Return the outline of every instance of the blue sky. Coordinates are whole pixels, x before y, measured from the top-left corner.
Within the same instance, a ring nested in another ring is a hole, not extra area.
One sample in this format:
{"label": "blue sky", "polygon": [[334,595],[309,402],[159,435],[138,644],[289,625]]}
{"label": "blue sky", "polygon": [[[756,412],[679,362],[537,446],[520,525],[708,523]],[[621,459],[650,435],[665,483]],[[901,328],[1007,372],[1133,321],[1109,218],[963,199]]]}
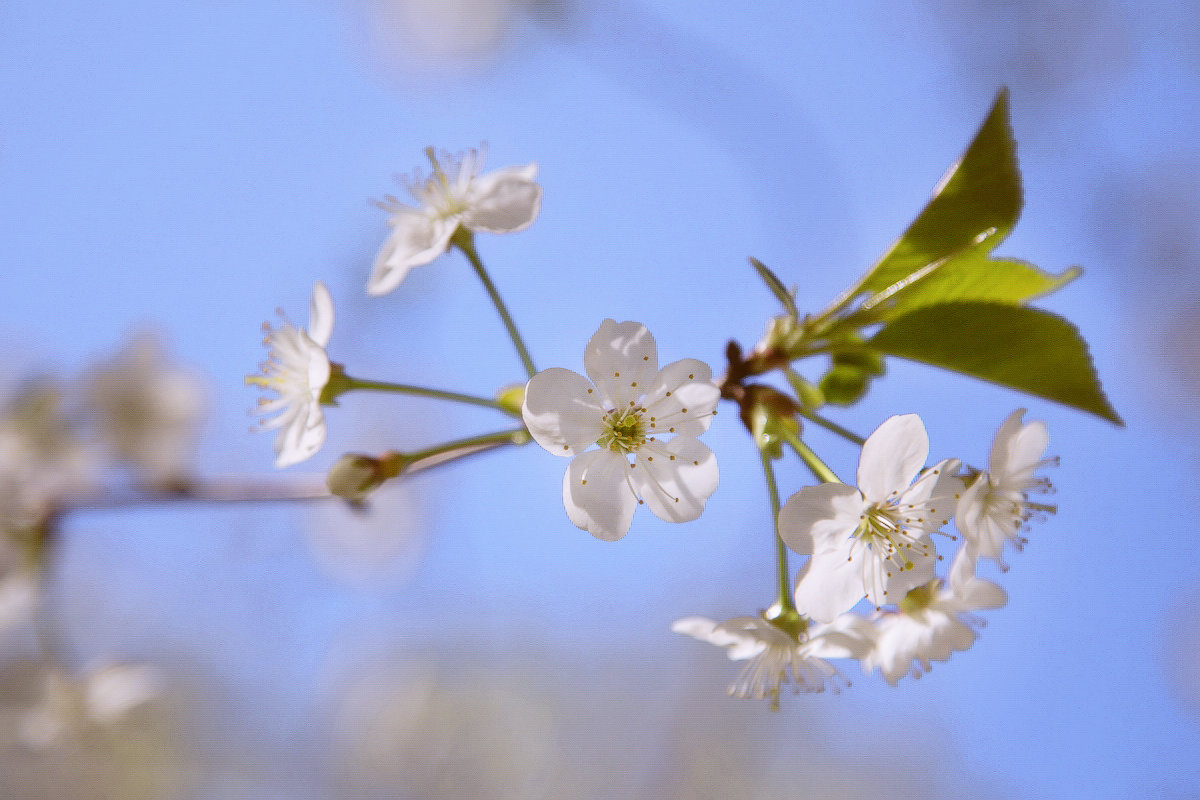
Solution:
{"label": "blue sky", "polygon": [[[165,333],[176,356],[206,373],[212,413],[198,462],[205,473],[271,473],[270,438],[246,433],[253,394],[241,381],[262,357],[257,326],[278,306],[302,319],[314,279],[330,285],[340,314],[329,352],[355,374],[486,394],[522,374],[480,288],[457,254],[418,269],[395,294],[372,300],[363,291],[371,260],[385,233],[384,215],[367,201],[399,189],[391,177],[421,165],[427,144],[456,151],[487,140],[492,167],[538,161],[546,198],[537,224],[519,235],[481,238],[478,246],[540,365],[580,369],[583,345],[605,317],[643,321],[656,336],[662,358],[701,357],[718,368],[728,338],[752,344],[776,306],[745,264],[753,254],[799,288],[799,307],[816,311],[886,250],[969,140],[1000,85],[1009,85],[1026,198],[1021,224],[999,251],[1056,271],[1081,263],[1086,277],[1044,303],[1080,326],[1125,427],[917,366],[895,363],[867,401],[837,419],[865,433],[892,413],[921,412],[936,456],[983,461],[996,426],[1018,405],[1050,424],[1059,510],[999,580],[1011,595],[975,648],[898,689],[861,677],[847,696],[817,701],[831,726],[844,717],[859,750],[876,746],[862,731],[906,724],[943,732],[954,768],[984,794],[1007,797],[1183,796],[1200,784],[1199,690],[1169,671],[1174,635],[1191,628],[1200,575],[1187,543],[1197,501],[1194,417],[1181,416],[1191,405],[1152,351],[1159,303],[1195,299],[1197,263],[1153,264],[1138,233],[1111,221],[1127,196],[1144,217],[1180,213],[1128,188],[1166,173],[1194,200],[1199,76],[1193,18],[1171,6],[1116,4],[1038,15],[1034,4],[994,13],[958,4],[851,3],[811,12],[783,3],[737,13],[718,3],[592,6],[563,26],[519,23],[495,59],[455,75],[394,66],[373,49],[365,3],[39,3],[11,0],[0,7],[0,218],[5,220],[6,311],[0,319],[0,364],[10,376],[31,368],[71,370],[115,348],[125,332],[148,324]],[[563,463],[534,448],[490,456],[414,481],[424,556],[398,585],[364,590],[336,585],[311,562],[298,509],[176,510],[77,520],[70,529],[63,600],[87,646],[200,658],[225,684],[273,694],[301,725],[328,684],[331,654],[350,645],[425,653],[467,647],[491,656],[530,646],[572,664],[602,663],[616,652],[667,673],[701,659],[715,701],[731,664],[666,630],[676,616],[746,614],[771,600],[772,551],[764,490],[750,443],[727,411],[707,437],[720,460],[723,484],[699,523],[674,527],[642,514],[620,545],[597,543],[566,521],[558,496]],[[295,474],[319,474],[345,449],[410,448],[503,425],[486,413],[357,396],[329,414],[330,444]],[[857,453],[814,432],[813,443],[840,473],[851,473]],[[780,468],[786,495],[808,480],[798,465]],[[764,725],[783,730],[800,697]],[[658,702],[667,689],[645,684],[631,693]]]}

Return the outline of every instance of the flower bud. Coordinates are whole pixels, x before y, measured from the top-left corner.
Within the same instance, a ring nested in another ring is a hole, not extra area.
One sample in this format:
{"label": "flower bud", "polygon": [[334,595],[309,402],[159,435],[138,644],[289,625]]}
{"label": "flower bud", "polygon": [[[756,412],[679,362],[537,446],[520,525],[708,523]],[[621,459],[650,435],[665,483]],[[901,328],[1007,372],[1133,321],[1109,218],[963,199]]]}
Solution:
{"label": "flower bud", "polygon": [[404,462],[400,453],[389,452],[379,457],[356,453],[345,453],[330,470],[327,476],[327,485],[331,493],[350,501],[362,501],[387,480],[398,475]]}

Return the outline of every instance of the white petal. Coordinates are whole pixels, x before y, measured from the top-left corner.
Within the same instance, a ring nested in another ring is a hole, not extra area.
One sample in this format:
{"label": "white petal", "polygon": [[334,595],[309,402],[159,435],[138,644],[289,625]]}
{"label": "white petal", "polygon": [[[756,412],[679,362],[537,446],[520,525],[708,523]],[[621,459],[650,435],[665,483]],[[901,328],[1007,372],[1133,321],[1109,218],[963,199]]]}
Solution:
{"label": "white petal", "polygon": [[1018,409],[1005,420],[995,438],[989,460],[989,471],[1004,485],[1017,484],[1018,489],[1024,489],[1044,455],[1049,443],[1048,429],[1045,423],[1037,421],[1022,425],[1023,409]]}
{"label": "white petal", "polygon": [[968,542],[964,542],[952,559],[947,578],[948,587],[951,591],[956,593],[970,582],[975,579],[977,567],[977,555],[973,547]]}
{"label": "white petal", "polygon": [[312,341],[322,348],[327,346],[331,335],[335,319],[334,306],[329,290],[321,281],[316,281],[314,285],[310,306],[307,334]]}
{"label": "white petal", "polygon": [[711,381],[711,371],[707,364],[695,359],[683,359],[667,365],[659,372],[643,402],[649,417],[654,419],[653,430],[658,433],[697,436],[707,430],[712,420],[721,392]]}
{"label": "white petal", "polygon": [[874,625],[864,617],[854,613],[840,614],[832,623],[813,626],[809,632],[810,638],[802,648],[805,655],[826,659],[831,658],[844,658],[863,659],[874,645],[876,632]]}
{"label": "white petal", "polygon": [[393,217],[393,228],[376,258],[367,288],[369,295],[380,296],[396,289],[412,268],[429,263],[446,251],[450,239],[458,225],[458,217],[438,218],[418,211],[405,209]]}
{"label": "white petal", "polygon": [[966,582],[956,593],[961,604],[965,610],[980,610],[1000,608],[1006,605],[1008,599],[1006,590],[994,583],[986,580],[976,578]]}
{"label": "white petal", "polygon": [[953,517],[958,500],[964,489],[964,483],[956,476],[961,464],[957,459],[946,459],[921,473],[909,488],[902,492],[899,502],[900,506],[913,506],[921,521],[909,528],[920,528],[929,533],[941,528]]}
{"label": "white petal", "polygon": [[619,323],[607,318],[590,340],[585,350],[584,361],[587,374],[602,394],[602,401],[612,408],[624,408],[642,397],[650,387],[658,372],[657,353],[655,340],[646,327],[640,323],[630,321]]}
{"label": "white petal", "polygon": [[463,224],[468,228],[497,234],[520,231],[532,224],[539,212],[542,196],[542,188],[535,181],[537,170],[537,164],[530,164],[524,167],[512,167],[495,171],[479,177],[471,184],[466,202],[467,208],[463,216]]}
{"label": "white petal", "polygon": [[780,512],[778,520],[779,535],[788,547],[800,554],[813,554],[816,550],[831,547],[839,540],[848,538],[857,526],[859,516],[863,508],[863,497],[856,488],[839,483],[826,483],[815,486],[804,487],[786,502]]}
{"label": "white petal", "polygon": [[798,610],[819,622],[831,622],[856,604],[865,595],[861,555],[851,561],[850,539],[846,539],[846,545],[839,548],[827,548],[813,555],[797,576],[794,599]]}
{"label": "white petal", "polygon": [[994,501],[990,499],[991,489],[988,473],[981,473],[973,483],[964,490],[956,506],[956,526],[976,555],[980,557],[997,559],[1001,557],[1004,543],[1020,524],[1020,516],[1015,514],[1002,514],[1007,518],[1011,532],[1004,529],[993,516],[997,514],[997,509],[993,507]]}
{"label": "white petal", "polygon": [[586,378],[570,370],[559,368],[551,368],[538,373],[527,383],[522,410],[523,419],[535,441],[555,455],[564,456],[576,455],[595,443],[604,432],[603,411],[599,404],[596,390]]}
{"label": "white petal", "polygon": [[705,642],[712,642],[712,635],[717,626],[716,622],[707,618],[695,616],[682,618],[673,622],[670,628],[672,632],[688,635]]}
{"label": "white petal", "polygon": [[652,512],[661,519],[671,522],[685,522],[699,518],[707,500],[716,489],[719,481],[719,474],[715,456],[708,447],[694,438],[680,436],[663,445],[659,442],[647,443],[636,454],[636,467],[631,472],[635,488]]}
{"label": "white petal", "polygon": [[280,431],[275,442],[277,457],[274,466],[281,468],[293,465],[312,457],[322,446],[326,438],[326,429],[322,409],[318,403],[308,403],[306,409],[297,409],[303,413],[298,413],[289,426]]}
{"label": "white petal", "polygon": [[915,414],[890,417],[872,433],[863,445],[858,468],[858,487],[869,502],[881,502],[894,492],[898,493],[907,488],[924,464],[927,456],[929,447],[927,434],[921,419]]}
{"label": "white petal", "polygon": [[585,452],[575,457],[568,466],[563,480],[563,499],[568,516],[575,525],[602,540],[615,541],[626,535],[638,501],[629,482],[629,464],[624,457],[611,451],[602,449]]}
{"label": "white petal", "polygon": [[930,539],[926,537],[919,540],[908,552],[908,557],[913,566],[909,569],[900,570],[889,562],[880,575],[884,586],[878,587],[868,584],[867,599],[877,606],[897,602],[910,590],[930,581],[935,577],[936,553]]}
{"label": "white petal", "polygon": [[321,391],[329,381],[331,370],[330,362],[323,348],[310,340],[305,342],[307,350],[307,384],[312,396],[312,400],[315,404]]}

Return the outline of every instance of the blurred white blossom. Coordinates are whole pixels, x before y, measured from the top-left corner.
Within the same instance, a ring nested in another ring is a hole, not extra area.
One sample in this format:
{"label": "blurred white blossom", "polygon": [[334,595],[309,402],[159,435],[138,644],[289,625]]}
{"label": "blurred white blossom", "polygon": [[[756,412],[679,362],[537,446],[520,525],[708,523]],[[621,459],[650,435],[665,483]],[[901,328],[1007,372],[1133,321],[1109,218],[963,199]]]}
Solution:
{"label": "blurred white blossom", "polygon": [[98,464],[95,452],[86,442],[63,408],[64,394],[57,385],[42,381],[19,389],[0,410],[0,529],[11,534],[23,534],[43,524],[66,496],[87,491],[94,485]]}
{"label": "blurred white blossom", "polygon": [[729,659],[749,661],[729,687],[729,694],[738,698],[770,699],[777,703],[782,684],[791,684],[796,692],[820,692],[828,688],[839,691],[840,673],[827,658],[864,658],[871,645],[872,632],[866,619],[854,614],[843,614],[831,624],[816,625],[798,637],[760,616],[737,617],[718,624],[704,617],[689,617],[678,620],[671,626],[672,631],[727,648]]}
{"label": "blurred white blossom", "polygon": [[116,665],[92,668],[78,679],[70,678],[53,669],[44,675],[42,699],[23,717],[20,732],[22,740],[28,747],[39,749],[51,746],[62,737],[83,732],[90,728],[110,726],[122,720],[129,712],[155,698],[161,692],[161,682],[157,673],[145,665]]}
{"label": "blurred white blossom", "polygon": [[865,673],[879,668],[886,681],[894,686],[900,678],[908,674],[918,677],[930,670],[931,661],[947,661],[954,652],[967,650],[977,638],[977,629],[983,622],[969,612],[1004,607],[1008,595],[1002,587],[974,576],[974,558],[962,547],[951,569],[948,581],[934,580],[910,590],[899,602],[898,610],[882,612],[875,619],[875,645],[861,661]]}
{"label": "blurred white blossom", "polygon": [[83,400],[105,444],[121,460],[133,467],[142,478],[152,485],[168,485],[186,477],[205,406],[203,382],[194,372],[169,363],[158,338],[144,331],[132,337],[116,355],[88,372]]}

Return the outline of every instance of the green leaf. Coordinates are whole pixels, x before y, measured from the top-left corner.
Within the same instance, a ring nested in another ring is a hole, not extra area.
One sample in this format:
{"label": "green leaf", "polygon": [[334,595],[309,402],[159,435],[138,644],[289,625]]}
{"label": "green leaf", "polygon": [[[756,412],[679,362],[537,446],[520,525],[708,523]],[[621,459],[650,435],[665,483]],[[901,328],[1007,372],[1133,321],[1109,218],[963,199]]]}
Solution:
{"label": "green leaf", "polygon": [[784,306],[791,318],[798,319],[800,314],[795,304],[794,295],[773,272],[761,262],[753,257],[749,257],[749,261],[767,286]]}
{"label": "green leaf", "polygon": [[1052,313],[1028,307],[976,302],[960,302],[927,306],[902,315],[881,328],[868,343],[882,353],[948,369],[1067,405],[1122,425],[1123,423],[1103,393],[1085,342],[1071,323]]}
{"label": "green leaf", "polygon": [[1007,90],[1000,90],[989,114],[963,156],[938,182],[931,200],[896,243],[864,278],[857,288],[858,292],[876,293],[884,290],[924,267],[985,243],[987,252],[1006,237],[1018,219],[1022,203],[1022,195],[1015,143],[1011,133]]}
{"label": "green leaf", "polygon": [[935,263],[867,299],[861,306],[863,311],[873,311],[872,319],[886,321],[918,308],[939,303],[972,301],[1002,303],[1018,305],[1056,290],[1080,276],[1083,271],[1076,266],[1057,275],[1046,272],[1027,262],[1013,259],[990,259],[981,248],[972,248],[960,254]]}

